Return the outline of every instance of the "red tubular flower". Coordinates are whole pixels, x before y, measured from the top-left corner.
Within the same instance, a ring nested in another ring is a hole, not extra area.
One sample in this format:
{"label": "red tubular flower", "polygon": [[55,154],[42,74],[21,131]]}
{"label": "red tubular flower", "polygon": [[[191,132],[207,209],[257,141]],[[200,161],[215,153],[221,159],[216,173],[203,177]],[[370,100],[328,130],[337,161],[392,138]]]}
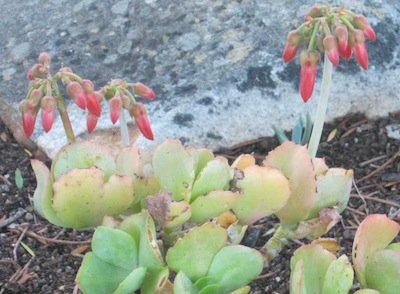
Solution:
{"label": "red tubular flower", "polygon": [[[338,49],[341,56],[343,56],[342,53],[346,52],[346,50],[348,47],[348,31],[345,25],[337,25],[335,29],[335,34],[338,40]],[[351,50],[350,51],[351,53]]]}
{"label": "red tubular flower", "polygon": [[320,59],[320,54],[316,51],[303,51],[300,56],[301,71],[300,74],[300,93],[302,97],[304,102],[307,102],[312,95],[316,77],[317,73],[317,65]]}
{"label": "red tubular flower", "polygon": [[287,39],[283,52],[282,57],[285,63],[289,62],[294,58],[301,43],[302,39],[297,30],[292,30],[294,31],[289,32]]}
{"label": "red tubular flower", "polygon": [[37,111],[33,105],[30,100],[25,100],[20,104],[20,109],[22,113],[22,122],[23,128],[25,135],[29,138],[33,133],[35,125],[37,115]]}
{"label": "red tubular flower", "polygon": [[88,133],[92,133],[95,128],[97,124],[98,118],[99,117],[95,115],[89,112],[88,111],[87,120],[87,127]]}
{"label": "red tubular flower", "polygon": [[154,140],[154,136],[150,125],[145,107],[142,103],[135,103],[130,110],[130,114],[134,119],[136,123],[136,124],[140,131],[146,138],[150,140]]}
{"label": "red tubular flower", "polygon": [[354,38],[354,50],[355,56],[358,62],[363,69],[367,70],[368,68],[368,53],[366,48],[365,41],[364,33],[360,30],[354,30],[353,34]]}
{"label": "red tubular flower", "polygon": [[323,45],[325,50],[327,53],[329,59],[335,67],[336,66],[337,66],[339,62],[339,57],[338,44],[336,38],[332,35],[328,35],[324,38],[323,43]]}
{"label": "red tubular flower", "polygon": [[85,92],[84,91],[82,87],[78,82],[74,81],[73,81],[69,83],[68,84],[66,88],[67,93],[73,100],[77,105],[80,108],[84,110],[85,110],[87,105]]}
{"label": "red tubular flower", "polygon": [[341,51],[339,48],[339,53],[342,58],[346,60],[349,60],[350,59],[352,55],[352,51],[353,49],[350,43],[348,43],[347,46],[344,51]]}
{"label": "red tubular flower", "polygon": [[49,132],[52,127],[54,121],[56,109],[56,102],[54,97],[50,96],[46,96],[42,98],[41,103],[41,116],[43,129],[44,129],[46,133]]}
{"label": "red tubular flower", "polygon": [[121,97],[117,96],[115,96],[109,101],[110,111],[110,117],[113,124],[115,124],[118,120],[120,116],[122,105],[122,101]]}
{"label": "red tubular flower", "polygon": [[86,105],[89,112],[98,117],[101,115],[101,106],[95,92],[91,92],[86,94]]}
{"label": "red tubular flower", "polygon": [[155,98],[156,98],[156,96],[153,90],[147,86],[142,83],[138,82],[133,84],[133,89],[136,95],[151,100]]}
{"label": "red tubular flower", "polygon": [[355,15],[354,22],[355,26],[362,31],[367,38],[367,39],[371,41],[375,41],[376,40],[376,36],[375,32],[372,27],[369,23],[367,19],[362,15],[357,15],[356,17]]}

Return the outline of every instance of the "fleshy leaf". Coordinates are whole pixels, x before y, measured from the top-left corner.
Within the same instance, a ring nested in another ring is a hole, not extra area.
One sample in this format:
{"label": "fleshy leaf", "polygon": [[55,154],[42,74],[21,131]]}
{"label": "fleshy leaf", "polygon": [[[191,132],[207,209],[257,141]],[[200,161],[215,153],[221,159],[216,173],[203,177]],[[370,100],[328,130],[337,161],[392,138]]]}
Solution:
{"label": "fleshy leaf", "polygon": [[355,292],[353,293],[356,294],[381,294],[380,292],[373,289],[361,289]]}
{"label": "fleshy leaf", "polygon": [[51,171],[54,180],[58,179],[63,175],[75,168],[83,169],[92,167],[96,167],[104,172],[106,179],[108,179],[111,175],[116,173],[116,165],[111,150],[103,146],[88,141],[84,141],[71,144],[64,147],[59,151],[53,160]]}
{"label": "fleshy leaf", "polygon": [[182,200],[189,200],[190,198],[192,186],[195,176],[194,164],[194,160],[184,148],[180,142],[181,141],[167,140],[156,148],[153,157],[153,167],[155,175],[160,184],[162,191],[168,192],[172,193],[173,199],[177,201]]}
{"label": "fleshy leaf", "polygon": [[256,163],[254,156],[253,156],[249,154],[241,154],[240,156],[236,158],[234,162],[232,163],[232,167],[242,171],[248,167],[251,166],[255,165]]}
{"label": "fleshy leaf", "polygon": [[169,267],[176,272],[183,271],[193,282],[206,275],[212,261],[217,252],[225,245],[227,238],[227,234],[225,230],[213,224],[209,223],[200,227],[196,227],[190,231],[175,243],[175,245],[169,249],[166,256],[166,260]]}
{"label": "fleshy leaf", "polygon": [[372,288],[377,290],[383,294],[394,294],[399,293],[400,285],[400,250],[386,250],[380,250],[375,252],[370,255],[366,263],[365,272],[365,276],[367,287]]}
{"label": "fleshy leaf", "polygon": [[233,171],[229,165],[226,159],[222,157],[217,157],[214,159],[209,161],[206,165],[202,170],[194,182],[192,191],[191,202],[195,200],[198,197],[206,194],[213,190],[223,190],[228,184],[233,177]]}
{"label": "fleshy leaf", "polygon": [[146,273],[147,268],[141,267],[140,267],[133,270],[120,284],[113,294],[129,294],[133,293],[137,290],[139,290],[144,280]]}
{"label": "fleshy leaf", "polygon": [[268,167],[262,167],[254,165],[249,167],[244,170],[244,178],[237,183],[237,185],[241,190],[241,196],[234,206],[233,211],[241,222],[247,224],[251,224],[263,217],[267,216],[281,209],[287,202],[290,195],[289,183],[286,177],[277,169]]}
{"label": "fleshy leaf", "polygon": [[136,267],[138,262],[138,249],[136,244],[133,238],[127,233],[121,230],[109,228],[109,227],[100,226],[95,230],[92,241],[92,249],[95,255],[101,259],[106,262],[127,270],[130,271]]}
{"label": "fleshy leaf", "polygon": [[141,289],[141,294],[146,294],[163,293],[162,291],[168,282],[168,280],[169,272],[168,267],[164,267],[157,270],[149,271],[147,272],[143,283]]}
{"label": "fleshy leaf", "polygon": [[139,148],[135,146],[136,147],[128,147],[123,149],[119,152],[117,157],[116,160],[116,168],[120,176],[121,175],[127,175],[137,177],[142,175],[141,173],[142,163],[140,158],[139,149]]}
{"label": "fleshy leaf", "polygon": [[276,213],[283,225],[288,225],[295,224],[307,218],[316,201],[316,182],[311,158],[305,146],[297,145],[289,141],[286,141],[268,154],[264,163],[264,165],[278,168],[289,180],[291,192],[290,198],[284,207]]}
{"label": "fleshy leaf", "polygon": [[216,217],[229,210],[232,209],[235,204],[238,200],[240,196],[239,194],[228,191],[212,191],[205,196],[201,196],[196,199],[191,205],[192,214],[190,220],[196,223],[203,223],[209,219]]}
{"label": "fleshy leaf", "polygon": [[176,275],[174,282],[174,294],[196,294],[199,292],[190,279],[181,271]]}
{"label": "fleshy leaf", "polygon": [[293,294],[303,294],[307,293],[307,291],[305,287],[304,274],[304,262],[301,258],[291,271],[290,280],[290,293]]}
{"label": "fleshy leaf", "polygon": [[195,171],[195,178],[197,178],[201,171],[207,164],[209,161],[214,159],[214,155],[212,151],[208,149],[200,148],[199,149],[193,148],[188,148],[187,150],[188,152],[192,157],[194,161]]}
{"label": "fleshy leaf", "polygon": [[352,251],[352,260],[357,277],[363,287],[367,287],[367,282],[365,276],[365,268],[368,260],[375,251],[385,249],[397,235],[400,230],[400,225],[394,221],[390,220],[386,215],[378,214],[373,214],[368,216],[362,221],[357,230],[355,236]]}
{"label": "fleshy leaf", "polygon": [[189,203],[185,201],[180,201],[178,202],[173,202],[170,204],[168,213],[167,218],[167,222],[165,225],[165,229],[170,230],[172,230],[184,224],[191,216],[191,207]]}
{"label": "fleshy leaf", "polygon": [[321,293],[328,294],[345,294],[349,293],[349,291],[353,283],[354,274],[353,269],[346,255],[342,255],[336,260],[331,263],[328,268],[324,278],[323,289]]}
{"label": "fleshy leaf", "polygon": [[32,159],[31,164],[36,177],[37,185],[33,197],[33,203],[34,207],[38,214],[45,218],[50,222],[58,226],[66,226],[58,217],[52,206],[53,189],[52,188],[50,172],[46,165],[40,161]]}
{"label": "fleshy leaf", "polygon": [[258,276],[261,272],[263,268],[263,257],[258,251],[242,245],[235,245],[222,248],[215,256],[211,264],[208,272],[208,276],[212,277],[219,286],[221,291],[217,293],[228,293],[241,287],[245,286]]}

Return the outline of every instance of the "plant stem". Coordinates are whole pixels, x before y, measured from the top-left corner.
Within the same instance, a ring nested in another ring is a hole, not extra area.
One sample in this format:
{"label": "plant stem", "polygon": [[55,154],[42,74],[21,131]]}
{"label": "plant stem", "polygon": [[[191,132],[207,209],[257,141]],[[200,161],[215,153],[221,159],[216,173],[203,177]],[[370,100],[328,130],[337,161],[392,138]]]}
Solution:
{"label": "plant stem", "polygon": [[325,52],[323,74],[322,78],[320,96],[318,103],[317,110],[315,118],[312,132],[310,140],[308,146],[308,150],[311,157],[316,157],[316,155],[322,132],[326,115],[327,107],[329,98],[330,86],[332,78],[332,72],[333,66]]}
{"label": "plant stem", "polygon": [[64,99],[58,87],[57,82],[53,81],[53,88],[55,91],[55,97],[57,102],[57,106],[63,125],[65,133],[67,137],[68,143],[72,143],[76,141],[75,137],[69,117],[68,113],[65,106]]}
{"label": "plant stem", "polygon": [[274,234],[260,250],[264,257],[265,262],[266,266],[272,259],[276,257],[287,243],[288,242],[287,237],[287,231],[280,225],[277,229]]}
{"label": "plant stem", "polygon": [[122,145],[124,146],[128,146],[130,145],[129,134],[124,112],[125,112],[125,109],[121,109],[120,117],[119,121],[121,136]]}

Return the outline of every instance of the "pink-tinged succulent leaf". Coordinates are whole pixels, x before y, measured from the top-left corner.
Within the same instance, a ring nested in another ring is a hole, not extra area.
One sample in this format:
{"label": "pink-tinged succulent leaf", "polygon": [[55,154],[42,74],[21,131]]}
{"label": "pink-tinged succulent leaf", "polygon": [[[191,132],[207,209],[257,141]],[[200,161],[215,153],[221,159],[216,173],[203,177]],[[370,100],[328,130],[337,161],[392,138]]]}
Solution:
{"label": "pink-tinged succulent leaf", "polygon": [[362,221],[357,230],[354,240],[352,251],[352,258],[355,271],[356,271],[357,277],[363,287],[367,287],[368,285],[366,278],[365,268],[366,268],[369,258],[376,252],[386,248],[398,234],[400,230],[400,225],[394,221],[389,219],[386,215],[378,214],[373,214],[368,216]]}
{"label": "pink-tinged succulent leaf", "polygon": [[150,140],[154,140],[154,136],[151,127],[147,114],[145,107],[142,103],[135,103],[137,104],[133,105],[130,111],[131,116],[133,117],[139,130],[146,138]]}
{"label": "pink-tinged succulent leaf", "polygon": [[101,114],[101,106],[95,92],[90,92],[92,93],[87,93],[86,96],[87,110],[92,114],[97,117],[99,117]]}
{"label": "pink-tinged succulent leaf", "polygon": [[367,287],[378,290],[381,294],[394,294],[399,292],[400,286],[400,250],[393,250],[383,249],[375,252],[371,254],[367,261],[365,269],[365,276]]}
{"label": "pink-tinged succulent leaf", "polygon": [[78,107],[84,110],[85,110],[87,105],[86,96],[84,90],[81,85],[77,82],[76,81],[73,81],[69,82],[66,88],[67,93],[72,99]]}
{"label": "pink-tinged succulent leaf", "polygon": [[362,31],[363,31],[364,35],[371,41],[375,41],[376,40],[376,36],[375,32],[372,27],[369,23],[367,19],[362,15],[357,15],[354,19],[354,23],[356,27]]}
{"label": "pink-tinged succulent leaf", "polygon": [[109,101],[110,113],[110,118],[113,124],[115,124],[118,120],[119,119],[122,107],[122,101],[120,97],[119,96],[115,96]]}
{"label": "pink-tinged succulent leaf", "polygon": [[152,100],[156,98],[156,96],[153,90],[147,86],[142,83],[138,82],[133,84],[133,89],[136,95],[147,99]]}
{"label": "pink-tinged succulent leaf", "polygon": [[206,166],[201,170],[193,184],[191,197],[190,201],[194,201],[197,197],[202,196],[214,190],[224,190],[229,184],[233,177],[233,169],[230,167],[226,158],[221,157],[217,157],[207,162]]}
{"label": "pink-tinged succulent leaf", "polygon": [[300,74],[300,93],[302,97],[304,102],[307,102],[312,95],[315,83],[317,72],[317,65],[319,62],[320,56],[319,52],[315,51],[303,51],[300,56],[301,69]]}
{"label": "pink-tinged succulent leaf", "polygon": [[323,284],[323,288],[321,293],[328,294],[348,293],[353,283],[354,273],[353,269],[346,255],[341,255],[338,259],[333,261],[329,266],[325,275]]}
{"label": "pink-tinged succulent leaf", "polygon": [[56,108],[56,102],[54,97],[50,96],[46,96],[41,99],[41,117],[43,129],[44,129],[46,133],[49,132],[53,124],[55,116]]}
{"label": "pink-tinged succulent leaf", "polygon": [[95,115],[89,112],[87,115],[87,129],[88,133],[92,133],[96,127],[98,120],[98,116]]}
{"label": "pink-tinged succulent leaf", "polygon": [[358,62],[363,69],[367,70],[368,68],[368,53],[366,48],[365,39],[363,32],[359,30],[354,30],[354,49],[355,56]]}
{"label": "pink-tinged succulent leaf", "polygon": [[[337,25],[335,29],[335,34],[338,40],[338,48],[339,52],[345,52],[348,46],[348,31],[345,25]],[[340,54],[341,56],[343,55],[341,54]]]}
{"label": "pink-tinged succulent leaf", "polygon": [[[336,259],[335,255],[326,250],[321,246],[317,244],[310,244],[308,245],[304,245],[295,251],[290,261],[290,268],[292,273],[295,270],[297,263],[301,261],[303,262],[303,269],[304,289],[306,289],[307,293],[325,293],[322,291],[325,275],[331,263]],[[293,276],[291,274],[291,284],[297,280],[293,280]],[[297,292],[300,293],[305,293],[303,292]]]}
{"label": "pink-tinged succulent leaf", "polygon": [[294,30],[289,32],[285,46],[283,52],[282,57],[285,63],[289,62],[294,58],[301,43],[303,38],[301,36],[297,30]]}
{"label": "pink-tinged succulent leaf", "polygon": [[169,267],[176,272],[182,271],[193,281],[195,281],[202,277],[207,275],[210,266],[216,254],[224,247],[227,240],[227,234],[225,230],[217,225],[211,223],[207,223],[199,227],[195,227],[175,243],[175,245],[168,250],[166,256],[166,260]]}
{"label": "pink-tinged succulent leaf", "polygon": [[139,177],[144,176],[143,171],[143,166],[144,162],[140,159],[140,149],[136,146],[131,147],[127,147],[122,149],[118,154],[116,160],[116,167],[119,175],[128,175],[134,177]]}
{"label": "pink-tinged succulent leaf", "polygon": [[203,223],[209,219],[216,217],[229,210],[233,208],[237,201],[239,200],[240,194],[229,191],[212,191],[206,195],[198,197],[195,201],[191,203],[191,209],[192,213],[190,221],[197,223]]}
{"label": "pink-tinged succulent leaf", "polygon": [[182,145],[180,141],[174,140],[167,140],[155,149],[152,162],[155,175],[160,184],[162,191],[168,192],[172,193],[172,198],[177,201],[182,200],[190,201],[192,187],[195,177],[194,164],[194,160]]}
{"label": "pink-tinged succulent leaf", "polygon": [[326,165],[325,160],[324,158],[318,158],[314,157],[316,158],[312,158],[312,162],[314,167],[314,171],[316,176],[324,175],[329,169],[330,168]]}
{"label": "pink-tinged succulent leaf", "polygon": [[244,178],[237,183],[238,188],[240,189],[241,197],[232,209],[242,224],[251,224],[262,218],[278,211],[283,208],[288,201],[290,194],[289,181],[278,169],[269,167],[262,167],[254,165],[249,167],[244,170]]}
{"label": "pink-tinged succulent leaf", "polygon": [[43,217],[53,224],[60,226],[65,226],[63,222],[59,219],[54,210],[52,206],[52,201],[53,193],[51,177],[50,172],[46,165],[40,161],[35,159],[31,160],[31,165],[36,177],[37,185],[33,197],[33,204],[36,212]]}
{"label": "pink-tinged succulent leaf", "polygon": [[333,65],[336,66],[339,64],[339,55],[338,44],[336,38],[332,35],[328,35],[323,39],[323,43],[325,51],[327,52],[328,58]]}
{"label": "pink-tinged succulent leaf", "polygon": [[242,171],[248,167],[251,166],[255,165],[256,163],[254,156],[253,156],[249,154],[241,154],[240,156],[235,159],[235,160],[232,164],[232,168],[238,169],[238,170]]}
{"label": "pink-tinged succulent leaf", "polygon": [[284,207],[276,213],[282,224],[296,224],[301,221],[307,219],[309,214],[314,206],[317,200],[315,175],[311,158],[305,146],[297,145],[292,142],[287,141],[270,152],[264,161],[264,165],[274,167],[280,170],[289,180],[289,185],[291,193],[288,201]]}

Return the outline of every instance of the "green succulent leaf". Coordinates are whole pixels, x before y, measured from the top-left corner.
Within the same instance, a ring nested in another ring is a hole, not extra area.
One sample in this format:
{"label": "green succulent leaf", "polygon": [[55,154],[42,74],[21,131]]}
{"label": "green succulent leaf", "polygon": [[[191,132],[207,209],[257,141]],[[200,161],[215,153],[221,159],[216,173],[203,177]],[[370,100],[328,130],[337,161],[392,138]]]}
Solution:
{"label": "green succulent leaf", "polygon": [[118,287],[115,291],[114,294],[129,294],[133,293],[137,290],[139,290],[144,280],[146,273],[147,269],[143,267],[140,267],[135,269],[120,283]]}
{"label": "green succulent leaf", "polygon": [[128,147],[121,150],[118,154],[116,160],[116,168],[119,175],[125,175],[135,177],[141,176],[142,174],[142,163],[140,158],[139,149],[139,148],[135,146],[136,147]]}
{"label": "green succulent leaf", "polygon": [[202,170],[194,182],[192,192],[191,201],[193,201],[198,197],[206,194],[214,190],[223,190],[228,184],[233,177],[233,170],[229,165],[226,159],[221,157],[217,157],[214,159],[209,161],[206,165]]}
{"label": "green succulent leaf", "polygon": [[15,173],[15,183],[18,189],[20,190],[22,189],[24,184],[24,180],[20,169],[18,168],[16,168]]}
{"label": "green succulent leaf", "polygon": [[219,293],[228,293],[248,284],[260,274],[263,268],[263,257],[258,251],[242,245],[235,245],[222,248],[213,259],[209,269],[207,275],[213,278],[215,282],[219,285],[220,291]]}
{"label": "green succulent leaf", "polygon": [[368,260],[375,252],[386,248],[398,234],[400,230],[400,225],[386,216],[381,214],[373,214],[366,217],[359,226],[356,232],[353,244],[352,253],[352,260],[357,277],[363,287],[367,287],[367,283],[365,275],[365,268]]}
{"label": "green succulent leaf", "polygon": [[371,254],[367,261],[365,269],[365,276],[367,287],[372,288],[377,290],[383,294],[394,294],[399,293],[400,285],[400,250],[391,250],[383,249],[375,252]]}
{"label": "green succulent leaf", "polygon": [[208,149],[200,148],[199,149],[193,148],[188,148],[187,150],[188,152],[192,157],[194,161],[195,171],[195,178],[197,178],[200,173],[207,164],[210,161],[214,159],[214,155],[212,151]]}
{"label": "green succulent leaf", "polygon": [[51,179],[50,172],[46,165],[40,161],[35,159],[31,160],[31,165],[36,177],[37,185],[33,197],[33,204],[36,212],[40,215],[46,219],[53,224],[64,227],[66,226],[58,216],[52,206],[53,190]]}
{"label": "green succulent leaf", "polygon": [[196,223],[203,223],[209,219],[216,217],[225,212],[233,208],[235,204],[239,199],[240,195],[238,193],[234,193],[230,191],[212,191],[205,196],[198,197],[195,201],[191,203],[191,207],[192,213],[190,220]]}
{"label": "green succulent leaf", "polygon": [[116,166],[114,158],[110,149],[109,149],[104,146],[87,141],[83,141],[81,142],[77,142],[66,146],[59,151],[53,160],[51,171],[54,181],[58,180],[63,175],[74,169],[85,169],[93,167],[96,167],[104,172],[106,180],[112,175],[116,173]]}
{"label": "green succulent leaf", "polygon": [[77,274],[76,280],[79,287],[85,294],[109,294],[114,292],[118,287],[123,280],[129,275],[130,271],[106,262],[101,259],[92,252],[88,252],[84,257],[80,268]]}
{"label": "green succulent leaf", "polygon": [[306,288],[305,282],[304,279],[304,261],[300,259],[295,265],[293,269],[291,270],[290,281],[290,293],[293,294],[307,294],[308,292]]}
{"label": "green succulent leaf", "polygon": [[241,223],[250,224],[281,209],[286,205],[290,195],[289,182],[285,176],[277,169],[268,167],[250,166],[244,170],[244,178],[237,183],[237,185],[241,190],[241,196],[234,206],[233,211],[240,221]]}
{"label": "green succulent leaf", "polygon": [[181,271],[176,275],[174,282],[174,294],[197,294],[199,293],[198,289],[194,286],[193,282]]}
{"label": "green succulent leaf", "polygon": [[250,293],[250,289],[251,290],[250,286],[246,286],[241,288],[240,288],[230,293],[231,294],[246,294]]}
{"label": "green succulent leaf", "polygon": [[203,225],[200,227],[196,227],[183,236],[183,238],[177,241],[175,245],[169,249],[166,255],[166,260],[169,267],[176,272],[183,271],[193,282],[206,275],[210,265],[214,257],[221,248],[225,245],[227,238],[227,234],[225,230],[214,224],[209,223]]}
{"label": "green succulent leaf", "polygon": [[95,230],[92,241],[92,249],[95,254],[101,259],[106,262],[125,269],[130,270],[134,269],[138,263],[138,249],[135,240],[127,233],[121,230],[111,228],[103,226],[100,226]]}
{"label": "green succulent leaf", "polygon": [[146,274],[144,281],[141,288],[141,294],[146,294],[163,293],[162,290],[166,285],[169,281],[168,280],[169,272],[168,267],[164,267],[157,270],[148,271]]}
{"label": "green succulent leaf", "polygon": [[264,162],[264,165],[274,167],[278,169],[289,179],[291,194],[289,199],[285,206],[281,210],[276,213],[283,225],[293,225],[303,220],[307,219],[310,212],[314,206],[317,199],[315,175],[311,158],[305,146],[297,145],[290,141],[286,141],[269,153]]}
{"label": "green succulent leaf", "polygon": [[208,285],[200,290],[199,294],[222,294],[220,286],[217,284],[212,284]]}
{"label": "green succulent leaf", "polygon": [[153,159],[153,167],[155,175],[160,184],[162,191],[173,193],[172,194],[173,199],[177,201],[182,200],[189,201],[193,182],[195,178],[194,161],[188,152],[184,148],[180,142],[175,140],[168,140],[158,146],[154,152]]}
{"label": "green succulent leaf", "polygon": [[[325,275],[330,265],[336,258],[333,254],[326,250],[319,244],[311,244],[309,245],[304,245],[295,251],[292,257],[290,262],[290,266],[291,272],[295,272],[295,274],[292,274],[291,281],[291,285],[300,285],[302,288],[303,278],[304,280],[304,289],[306,289],[306,293],[325,293],[322,292]],[[301,261],[303,261],[302,278],[300,278],[301,265],[296,270],[297,263]],[[295,286],[295,288],[300,289],[299,286]]]}
{"label": "green succulent leaf", "polygon": [[363,289],[359,290],[357,290],[357,291],[353,293],[355,294],[381,294],[380,292],[373,289]]}
{"label": "green succulent leaf", "polygon": [[168,230],[172,230],[177,228],[183,225],[191,216],[191,207],[189,203],[185,201],[180,201],[178,202],[171,202],[169,207],[169,211],[167,216],[168,220],[166,224],[165,225],[165,229]]}
{"label": "green succulent leaf", "polygon": [[322,293],[327,294],[345,294],[349,293],[349,291],[353,283],[354,273],[353,269],[346,255],[342,255],[336,260],[331,263],[328,268],[324,278],[323,289]]}

